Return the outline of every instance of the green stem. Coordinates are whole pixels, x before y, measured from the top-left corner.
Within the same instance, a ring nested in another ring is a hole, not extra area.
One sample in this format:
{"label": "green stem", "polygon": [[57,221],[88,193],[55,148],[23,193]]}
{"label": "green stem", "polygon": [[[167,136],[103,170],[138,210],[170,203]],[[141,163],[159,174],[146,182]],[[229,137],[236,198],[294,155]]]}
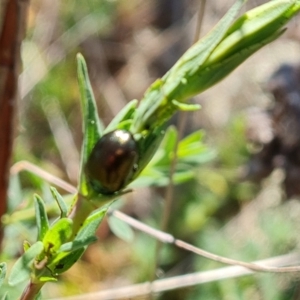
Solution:
{"label": "green stem", "polygon": [[94,205],[90,202],[84,197],[80,194],[78,194],[73,207],[68,216],[70,218],[73,220],[73,232],[71,237],[70,240],[72,240],[75,238],[83,224],[86,219],[95,209]]}

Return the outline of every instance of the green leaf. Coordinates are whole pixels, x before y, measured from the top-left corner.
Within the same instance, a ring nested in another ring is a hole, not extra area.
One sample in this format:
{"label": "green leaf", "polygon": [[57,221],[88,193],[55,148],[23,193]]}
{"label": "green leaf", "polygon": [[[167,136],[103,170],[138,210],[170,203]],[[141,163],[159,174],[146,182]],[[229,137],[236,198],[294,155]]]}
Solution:
{"label": "green leaf", "polygon": [[197,130],[187,136],[180,141],[179,146],[182,147],[186,147],[195,142],[202,142],[202,141],[204,137],[205,133],[203,130]]}
{"label": "green leaf", "polygon": [[[172,183],[176,185],[181,184],[194,178],[195,176],[194,172],[189,170],[185,171],[182,171],[174,173],[172,179]],[[152,178],[152,186],[162,187],[167,186],[170,182],[170,177],[169,173],[165,172],[167,173],[161,173],[161,176],[158,178]],[[143,181],[138,181],[137,184],[139,184],[139,187],[142,186]],[[149,186],[148,184],[146,185],[144,183],[144,186]],[[140,180],[144,179],[145,181],[145,178],[143,178]]]}
{"label": "green leaf", "polygon": [[283,27],[284,24],[296,13],[299,8],[299,3],[295,4],[298,1],[280,0],[271,1],[255,8],[247,12],[234,22],[227,32],[226,36],[209,58],[206,64],[208,64],[212,61],[221,61],[234,54],[246,48],[263,41],[267,37],[272,35]]}
{"label": "green leaf", "polygon": [[[177,161],[175,173],[173,176],[173,180],[174,184],[179,184],[189,180],[195,177],[195,173],[193,169],[204,163],[209,161],[216,157],[216,152],[205,145],[203,143],[204,132],[200,130],[189,135],[179,142],[177,153]],[[174,151],[177,139],[177,132],[174,127],[170,126],[167,131],[163,140],[153,158],[135,181],[132,182],[129,187],[131,188],[151,186],[164,186],[169,183],[170,171],[170,164],[174,155]]]}
{"label": "green leaf", "polygon": [[121,239],[129,243],[133,241],[134,237],[134,233],[131,227],[126,223],[112,216],[111,215],[108,219],[108,223],[110,228],[115,235]]}
{"label": "green leaf", "polygon": [[[92,242],[96,240],[95,233],[98,227],[106,213],[108,206],[100,209],[93,212],[84,222],[82,226],[74,240],[70,243],[64,243],[64,245],[60,245],[59,251],[71,249],[75,251],[66,251],[60,252],[51,260],[47,266],[52,272],[54,275],[59,274],[64,272],[71,267],[81,256],[85,250],[87,245]],[[80,245],[82,246],[80,249]]]}
{"label": "green leaf", "polygon": [[[224,78],[251,55],[265,45],[271,42],[277,38],[284,32],[283,27],[300,9],[299,1],[281,0],[274,0],[251,10],[242,16],[231,26],[226,28],[227,32],[223,36],[218,44],[216,44],[211,53],[203,60],[204,55],[199,52],[198,45],[201,50],[201,44],[206,43],[206,39],[215,35],[214,30],[200,41],[190,48],[163,79],[165,79],[165,83],[163,89],[165,97],[170,100],[175,99],[180,102],[184,101],[188,98],[209,88]],[[173,81],[177,78],[177,82]],[[220,22],[217,25],[219,28]]]}
{"label": "green leaf", "polygon": [[103,219],[106,214],[108,207],[103,207],[95,211],[85,220],[74,241],[83,241],[90,237],[94,237],[97,229],[99,225]]}
{"label": "green leaf", "polygon": [[[273,41],[283,34],[284,30],[278,31],[261,41],[246,48],[219,62],[212,64],[208,67],[204,67],[197,75],[190,78],[190,91],[192,91],[190,95],[201,92],[209,88],[223,79],[231,72],[242,63],[249,57],[258,50],[267,44]],[[197,87],[201,86],[202,90]]]}
{"label": "green leaf", "polygon": [[56,188],[52,187],[50,187],[51,192],[59,207],[61,212],[61,218],[65,218],[66,217],[68,212],[68,208],[66,203],[63,198],[58,192]]}
{"label": "green leaf", "polygon": [[271,42],[280,36],[284,31],[283,27],[300,9],[300,4],[299,0],[273,0],[248,12],[234,22],[239,10],[246,1],[238,0],[212,30],[203,38],[192,46],[161,79],[156,80],[146,92],[136,112],[131,128],[134,133],[150,131],[158,126],[162,126],[174,113],[180,109],[185,109],[196,108],[178,104],[185,103],[190,97],[200,93],[214,85],[227,76],[237,67],[255,52],[265,45]]}
{"label": "green leaf", "polygon": [[80,248],[80,249],[70,252],[61,252],[46,266],[50,269],[54,276],[55,276],[64,272],[73,266],[78,260],[84,252],[86,248]]}
{"label": "green leaf", "polygon": [[44,202],[38,195],[34,195],[35,208],[36,216],[36,220],[38,235],[37,240],[42,241],[49,228],[49,223]]}
{"label": "green leaf", "polygon": [[156,160],[156,165],[167,165],[169,169],[171,159],[173,158],[176,145],[177,141],[178,135],[176,128],[174,126],[170,126],[167,130],[163,139],[159,147],[159,148],[163,153],[160,160]]}
{"label": "green leaf", "polygon": [[57,253],[58,249],[60,248],[62,244],[66,243],[70,237],[72,233],[72,226],[73,222],[71,219],[67,218],[64,218],[60,219],[52,225],[45,235],[43,241],[44,246],[45,250],[45,254],[50,258]]}
{"label": "green leaf", "polygon": [[6,263],[0,263],[0,289],[5,279],[7,270],[7,267]]}
{"label": "green leaf", "polygon": [[97,241],[97,238],[94,236],[90,236],[84,239],[79,240],[81,241],[77,241],[69,242],[64,244],[60,247],[59,252],[69,252],[77,250],[81,248],[83,248],[87,246],[96,241]]}
{"label": "green leaf", "polygon": [[43,276],[39,277],[39,281],[42,282],[57,282],[57,278],[54,277],[50,275],[51,276]]}
{"label": "green leaf", "polygon": [[153,157],[153,156],[157,150],[164,136],[165,132],[162,125],[162,127],[158,127],[148,132],[149,133],[145,136],[140,137],[140,139],[137,139],[139,150],[140,155],[141,153],[138,163],[138,167],[137,171],[133,174],[133,178],[129,182],[133,181],[142,171]]}
{"label": "green leaf", "polygon": [[172,104],[178,109],[176,110],[189,111],[195,111],[200,109],[202,107],[198,104],[195,104],[183,103],[176,100],[172,100]]}
{"label": "green leaf", "polygon": [[39,255],[40,255],[44,248],[43,242],[39,241],[38,241],[31,246],[16,262],[13,267],[10,274],[9,279],[8,281],[10,285],[16,285],[30,278],[30,276],[35,258]]}
{"label": "green leaf", "polygon": [[193,164],[195,167],[200,164],[211,160],[216,157],[216,152],[208,147],[202,142],[204,134],[202,129],[191,134],[179,142],[177,154],[179,163],[186,163]]}
{"label": "green leaf", "polygon": [[[238,0],[218,23],[210,33],[190,48],[162,79],[157,80],[146,92],[136,113],[135,120],[133,124],[134,131],[139,131],[146,127],[153,128],[160,126],[176,112],[179,106],[173,106],[172,101],[175,100],[181,102],[191,96],[191,92],[186,92],[186,89],[190,89],[190,81],[189,77],[196,74],[201,66],[208,58],[217,46],[222,40],[226,34],[228,29],[240,10],[242,6],[246,1],[244,0]],[[197,88],[201,91],[201,85]]]}
{"label": "green leaf", "polygon": [[[137,100],[132,100],[119,112],[106,128],[104,132],[107,133],[112,131],[116,129],[128,129],[124,127],[124,122],[125,121],[130,120],[132,119],[136,109],[138,102]],[[121,122],[123,125],[123,126],[119,126]],[[128,123],[131,124],[131,123],[132,122]]]}
{"label": "green leaf", "polygon": [[165,176],[165,174],[161,172],[154,168],[148,168],[148,166],[147,166],[137,179],[130,184],[129,187],[134,189],[135,188],[148,187],[152,186],[156,186]]}
{"label": "green leaf", "polygon": [[[160,187],[168,185],[170,181],[170,175],[169,173],[170,169],[166,167],[164,168],[157,168],[155,165],[152,169],[147,167],[135,181],[131,184],[130,185],[131,188],[137,188],[153,186],[158,186]],[[190,180],[195,177],[195,174],[193,170],[189,170],[192,168],[189,166],[185,166],[185,170],[178,170],[179,168],[178,167],[176,171],[174,175],[173,173],[173,183],[175,184],[179,184],[187,181]]]}
{"label": "green leaf", "polygon": [[178,137],[178,133],[176,128],[174,126],[170,126],[167,130],[163,140],[160,146],[160,148],[164,150],[166,155],[169,156],[170,154],[173,155],[177,141]]}
{"label": "green leaf", "polygon": [[9,300],[9,298],[8,293],[5,293],[1,299],[2,300]]}
{"label": "green leaf", "polygon": [[97,108],[93,93],[88,74],[86,63],[82,55],[77,53],[77,61],[78,79],[81,96],[81,102],[83,118],[83,143],[81,153],[81,165],[80,178],[78,190],[83,195],[87,195],[89,192],[89,187],[88,187],[84,173],[84,168],[88,157],[97,141],[99,140],[103,133],[103,127],[98,116]]}
{"label": "green leaf", "polygon": [[193,171],[189,170],[183,170],[185,171],[180,171],[175,173],[173,176],[173,182],[176,184],[181,184],[190,180],[194,178],[195,177],[195,173]]}

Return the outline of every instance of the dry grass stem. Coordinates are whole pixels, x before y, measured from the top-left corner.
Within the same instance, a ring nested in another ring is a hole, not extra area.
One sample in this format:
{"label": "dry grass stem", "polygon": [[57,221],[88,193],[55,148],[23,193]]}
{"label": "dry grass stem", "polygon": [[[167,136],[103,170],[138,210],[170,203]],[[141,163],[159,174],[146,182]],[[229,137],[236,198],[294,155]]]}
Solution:
{"label": "dry grass stem", "polygon": [[[283,273],[300,272],[300,266],[282,267],[262,265],[261,264],[244,262],[217,255],[194,246],[178,239],[169,234],[153,228],[139,221],[134,219],[127,215],[119,211],[115,210],[111,210],[110,214],[119,219],[125,222],[132,227],[138,230],[142,231],[164,243],[174,244],[176,246],[211,260],[226,264],[231,265],[239,266],[253,271],[260,272]],[[13,166],[11,170],[11,174],[15,174],[21,171],[25,170],[31,172],[60,187],[66,190],[71,193],[73,193],[77,190],[73,186],[37,167],[30,163],[25,161],[17,163]]]}
{"label": "dry grass stem", "polygon": [[[208,271],[199,272],[153,281],[152,283],[148,282],[140,284],[133,285],[126,287],[110,289],[94,293],[85,294],[80,296],[75,296],[51,299],[52,300],[83,300],[87,299],[92,300],[106,300],[127,299],[131,299],[134,297],[139,297],[147,295],[150,293],[160,293],[166,291],[183,288],[215,281],[231,278],[239,277],[251,274],[254,272],[239,266],[231,266]],[[260,265],[260,264],[272,266],[272,268],[280,269],[281,266],[293,264],[294,262],[300,263],[300,255],[296,253],[284,255],[253,262],[252,265]]]}

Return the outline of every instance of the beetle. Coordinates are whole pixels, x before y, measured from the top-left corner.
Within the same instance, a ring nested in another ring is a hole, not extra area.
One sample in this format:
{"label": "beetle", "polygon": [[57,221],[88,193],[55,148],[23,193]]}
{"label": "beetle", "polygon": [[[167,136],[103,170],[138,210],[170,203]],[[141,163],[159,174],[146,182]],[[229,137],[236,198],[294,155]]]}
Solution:
{"label": "beetle", "polygon": [[138,146],[133,136],[129,131],[117,129],[102,136],[93,148],[85,166],[85,171],[88,181],[96,192],[107,195],[112,194],[122,189],[129,181],[132,177],[133,173],[137,168],[137,164],[139,156]]}

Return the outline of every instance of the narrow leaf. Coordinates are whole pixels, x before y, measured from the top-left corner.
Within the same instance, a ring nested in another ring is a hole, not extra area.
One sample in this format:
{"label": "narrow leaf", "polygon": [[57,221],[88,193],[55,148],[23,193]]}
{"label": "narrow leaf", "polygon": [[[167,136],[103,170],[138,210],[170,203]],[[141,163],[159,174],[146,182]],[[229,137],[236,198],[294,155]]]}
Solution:
{"label": "narrow leaf", "polygon": [[9,300],[9,298],[8,293],[5,293],[1,299],[2,300]]}
{"label": "narrow leaf", "polygon": [[94,212],[86,219],[76,237],[74,241],[83,241],[87,239],[87,238],[94,237],[97,229],[99,225],[103,219],[107,211],[108,207],[104,207]]}
{"label": "narrow leaf", "polygon": [[[189,90],[191,93],[190,95],[201,92],[209,88],[223,79],[231,72],[235,69],[249,57],[258,50],[267,44],[273,41],[283,34],[284,30],[282,30],[270,35],[265,39],[254,44],[238,52],[227,58],[222,61],[205,68],[195,76],[190,77],[190,85]],[[200,91],[199,87],[201,87],[201,91]]]}
{"label": "narrow leaf", "polygon": [[34,195],[35,208],[36,216],[36,221],[38,233],[37,241],[42,241],[45,235],[49,228],[49,223],[44,202],[38,195]]}
{"label": "narrow leaf", "polygon": [[168,127],[165,133],[163,141],[161,143],[159,148],[164,150],[164,151],[168,153],[173,152],[174,148],[175,147],[178,135],[178,132],[176,127],[172,125]]}
{"label": "narrow leaf", "polygon": [[176,100],[172,100],[173,105],[179,110],[186,111],[195,111],[200,109],[202,107],[198,104],[195,104],[183,103]]}
{"label": "narrow leaf", "polygon": [[226,36],[209,58],[206,63],[221,61],[232,55],[257,43],[262,41],[282,28],[287,21],[291,18],[293,14],[297,12],[294,8],[295,4],[294,1],[284,0],[271,1],[255,8],[247,12],[238,19],[229,29]]}
{"label": "narrow leaf", "polygon": [[[189,49],[163,79],[167,78],[163,87],[164,95],[170,101],[175,98],[178,101],[182,101],[211,87],[230,74],[239,65],[255,52],[265,45],[271,42],[280,36],[284,30],[282,28],[300,9],[300,1],[281,0],[269,2],[251,10],[242,16],[228,29],[226,33],[207,58],[203,62],[201,59],[201,53],[198,52],[197,44],[200,44],[207,39],[205,37],[194,46]],[[199,58],[202,62],[198,65],[198,56],[194,57],[189,53],[195,51],[199,54]],[[209,32],[208,36],[212,35]]]}
{"label": "narrow leaf", "polygon": [[54,276],[55,276],[64,272],[73,266],[78,260],[84,252],[86,248],[80,248],[80,249],[70,252],[62,252],[57,255],[47,266],[52,272]]}
{"label": "narrow leaf", "polygon": [[134,112],[135,112],[138,101],[136,100],[132,100],[118,113],[106,128],[105,131],[105,133],[107,133],[116,129],[126,129],[124,128],[119,126],[119,124],[129,119],[132,119]]}
{"label": "narrow leaf", "polygon": [[54,277],[50,275],[51,276],[43,276],[39,277],[39,281],[42,282],[57,282],[57,278]]}
{"label": "narrow leaf", "polygon": [[112,216],[111,215],[108,219],[108,223],[110,228],[115,235],[121,239],[129,243],[133,241],[134,237],[134,233],[131,227],[126,223]]}
{"label": "narrow leaf", "polygon": [[17,260],[12,269],[8,281],[10,285],[16,285],[24,281],[29,279],[32,269],[32,265],[36,257],[43,251],[44,247],[43,242],[39,241],[34,244]]}
{"label": "narrow leaf", "polygon": [[43,240],[43,242],[45,249],[45,253],[46,253],[51,256],[52,255],[50,254],[55,255],[58,250],[61,246],[63,244],[67,242],[70,237],[72,233],[72,225],[73,223],[71,219],[67,218],[62,218],[57,221],[47,232]]}
{"label": "narrow leaf", "polygon": [[103,127],[98,116],[97,108],[89,78],[86,63],[82,55],[78,53],[77,57],[77,61],[78,79],[81,96],[81,101],[83,120],[83,141],[81,153],[81,163],[80,180],[78,189],[82,195],[87,195],[89,191],[84,173],[84,167],[88,157],[91,151],[98,140],[101,136],[103,132]]}
{"label": "narrow leaf", "polygon": [[[93,241],[95,241],[95,234],[98,227],[100,223],[105,215],[108,208],[106,207],[98,210],[92,213],[84,222],[80,230],[75,238],[73,242],[69,243],[64,242],[59,245],[59,241],[54,248],[57,249],[57,253],[59,251],[47,265],[48,268],[52,271],[53,275],[62,273],[71,267],[81,256],[85,250],[87,245]],[[68,250],[75,250],[69,252]]]}
{"label": "narrow leaf", "polygon": [[174,106],[172,110],[168,106],[168,101],[176,100],[180,101],[184,100],[190,95],[186,95],[185,89],[189,87],[189,83],[186,78],[197,73],[199,68],[211,54],[224,37],[231,24],[236,17],[242,6],[247,1],[243,0],[238,0],[218,23],[211,32],[210,32],[202,39],[190,48],[181,58],[162,79],[157,80],[146,92],[137,111],[133,127],[133,131],[138,131],[147,126],[158,126],[162,125],[158,121],[164,122],[178,109]]}
{"label": "narrow leaf", "polygon": [[177,142],[178,135],[177,130],[174,126],[170,126],[167,130],[163,140],[159,148],[160,150],[161,148],[164,152],[164,156],[163,157],[157,164],[166,164],[169,166],[171,160],[174,154],[175,147]]}
{"label": "narrow leaf", "polygon": [[[93,241],[95,241],[95,234],[98,227],[106,213],[108,208],[106,207],[98,210],[94,212],[86,219],[76,237],[72,243],[65,243],[65,245],[61,245],[59,251],[63,250],[76,249],[76,250],[69,252],[67,251],[58,253],[50,263],[46,266],[55,274],[59,274],[64,272],[70,268],[81,256],[85,250],[87,245]],[[78,249],[77,248],[81,245],[83,246]],[[66,247],[66,249],[63,248]]]}
{"label": "narrow leaf", "polygon": [[133,178],[130,182],[134,179],[138,177],[138,176],[150,161],[153,157],[159,146],[164,136],[165,132],[163,129],[164,125],[163,126],[154,128],[153,130],[149,131],[149,132],[146,137],[142,137],[138,142],[139,147],[140,151],[143,155],[140,155],[140,158],[138,162],[138,167],[137,171],[133,174]]}
{"label": "narrow leaf", "polygon": [[202,141],[203,137],[203,131],[199,130],[191,134],[184,139],[179,143],[178,148],[177,155],[179,163],[183,162],[184,163],[190,163],[195,165],[195,166],[199,164],[207,161],[210,160],[216,156],[216,152],[205,145],[204,145]]}
{"label": "narrow leaf", "polygon": [[197,142],[201,142],[203,139],[204,135],[204,131],[202,130],[198,130],[193,132],[180,141],[179,146],[185,147],[186,146],[192,143]]}
{"label": "narrow leaf", "polygon": [[7,268],[6,263],[0,263],[0,289],[5,279],[6,275]]}
{"label": "narrow leaf", "polygon": [[68,208],[66,203],[63,198],[58,192],[56,188],[52,187],[50,187],[51,192],[59,207],[61,212],[61,218],[65,218],[66,217],[68,212]]}
{"label": "narrow leaf", "polygon": [[69,252],[77,250],[81,248],[83,248],[87,246],[96,241],[97,241],[97,238],[95,236],[91,236],[84,239],[79,240],[81,241],[75,241],[63,244],[59,249],[59,252]]}

